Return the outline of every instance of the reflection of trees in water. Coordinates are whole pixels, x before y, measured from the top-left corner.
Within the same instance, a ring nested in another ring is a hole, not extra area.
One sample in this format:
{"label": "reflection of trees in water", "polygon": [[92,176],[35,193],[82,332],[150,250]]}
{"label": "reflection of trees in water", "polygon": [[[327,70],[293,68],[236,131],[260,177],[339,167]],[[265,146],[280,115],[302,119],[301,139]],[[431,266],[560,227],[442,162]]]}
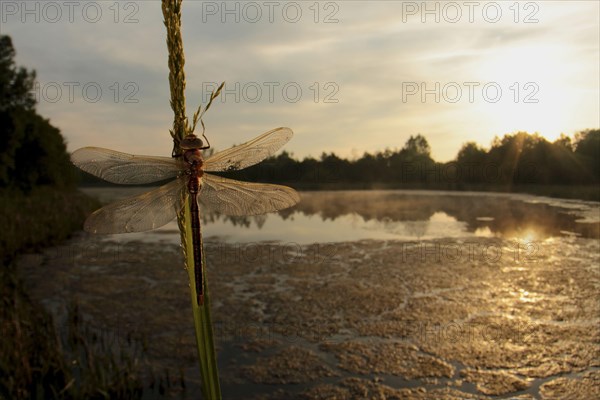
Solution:
{"label": "reflection of trees in water", "polygon": [[253,224],[260,229],[263,227],[268,217],[268,214],[249,216],[232,216],[222,215],[218,213],[212,212],[211,213],[207,212],[202,214],[202,224],[214,223],[220,221],[227,223],[231,223],[235,227],[239,226],[241,227],[250,228]]}
{"label": "reflection of trees in water", "polygon": [[259,229],[262,229],[267,219],[267,214],[262,214],[264,215],[257,215],[253,217],[253,219],[256,225]]}
{"label": "reflection of trees in water", "polygon": [[425,233],[429,225],[429,220],[424,220],[420,221],[406,221],[404,225],[407,233],[411,236],[417,237],[419,240]]}
{"label": "reflection of trees in water", "polygon": [[[600,224],[580,224],[575,222],[576,217],[567,213],[566,209],[543,204],[528,203],[506,197],[495,197],[491,195],[478,196],[412,194],[393,192],[355,191],[353,192],[319,192],[303,193],[301,201],[294,209],[306,215],[319,214],[324,220],[336,218],[351,213],[359,214],[365,221],[376,220],[385,223],[389,221],[411,221],[405,225],[416,236],[422,236],[427,229],[427,223],[435,212],[443,212],[459,221],[466,223],[467,232],[474,232],[478,229],[488,228],[492,233],[502,236],[516,236],[527,231],[534,231],[537,238],[561,235],[560,231],[568,231],[575,232],[585,237],[599,237]],[[477,217],[492,217],[492,220],[478,220]]]}
{"label": "reflection of trees in water", "polygon": [[[319,215],[323,221],[332,220],[350,214],[358,214],[365,222],[376,220],[387,226],[392,227],[400,221],[411,236],[422,237],[427,230],[431,217],[438,212],[442,212],[465,224],[467,232],[474,232],[478,229],[488,229],[497,236],[512,237],[531,231],[540,239],[552,236],[560,236],[562,231],[570,231],[589,238],[600,238],[600,224],[580,224],[575,222],[576,217],[568,213],[566,209],[538,203],[528,203],[502,196],[484,195],[449,195],[442,193],[433,195],[378,191],[342,191],[340,192],[306,192],[301,194],[301,202],[295,207],[281,211],[279,215],[285,220],[293,220],[293,215],[298,212],[308,216]],[[268,215],[250,216],[225,216],[213,213],[207,213],[202,215],[204,223],[221,221],[248,228],[253,225],[261,229],[267,220]],[[491,217],[493,220],[478,220],[477,217]]]}
{"label": "reflection of trees in water", "polygon": [[[407,235],[412,237],[419,238],[423,237],[429,228],[430,222],[429,220],[413,221],[399,221],[388,218],[384,218],[383,220],[375,220],[379,223],[376,227],[370,226],[366,229],[381,231],[404,236]],[[359,219],[366,223],[370,221],[368,220],[358,214],[352,213],[353,219]]]}
{"label": "reflection of trees in water", "polygon": [[[467,223],[467,231],[472,232],[478,229],[487,227],[494,233],[510,237],[519,236],[530,231],[539,239],[561,235],[561,231],[569,231],[577,233],[585,237],[598,237],[598,230],[600,224],[580,224],[575,222],[577,218],[566,209],[539,203],[530,203],[508,198],[494,198],[484,197],[476,198],[463,197],[452,202],[448,202],[441,210],[459,220]],[[494,217],[492,221],[485,221],[477,220],[477,217]]]}

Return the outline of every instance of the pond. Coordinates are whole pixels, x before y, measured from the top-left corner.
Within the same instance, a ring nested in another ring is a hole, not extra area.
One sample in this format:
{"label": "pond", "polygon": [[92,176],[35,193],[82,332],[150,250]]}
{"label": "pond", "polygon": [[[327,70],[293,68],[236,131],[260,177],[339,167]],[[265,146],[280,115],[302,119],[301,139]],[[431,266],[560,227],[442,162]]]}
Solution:
{"label": "pond", "polygon": [[[301,192],[302,201],[292,209],[267,216],[232,218],[216,215],[202,215],[209,280],[224,399],[308,399],[382,397],[434,399],[453,398],[558,398],[575,393],[574,398],[593,398],[598,391],[600,348],[598,337],[600,277],[600,203],[552,199],[518,194],[412,191]],[[172,378],[182,375],[186,388],[173,384],[169,395],[174,398],[199,398],[199,380],[187,277],[183,265],[176,222],[157,230],[138,234],[96,236],[80,233],[64,245],[24,260],[22,271],[32,293],[60,319],[65,305],[75,298],[87,320],[100,331],[119,338],[137,337],[147,345],[144,362],[156,371],[169,370]],[[106,202],[149,189],[93,189],[85,191]]]}
{"label": "pond", "polygon": [[[598,203],[573,200],[560,200],[520,194],[483,193],[477,192],[397,191],[335,191],[303,192],[301,201],[297,206],[279,213],[246,217],[231,217],[212,214],[203,215],[204,237],[233,242],[281,241],[303,244],[319,242],[340,242],[366,239],[387,240],[424,240],[442,238],[476,237],[527,238],[537,240],[560,236],[599,237],[600,210]],[[107,202],[148,190],[147,188],[123,189],[94,188],[83,190],[93,196]],[[126,240],[150,239],[154,236],[174,233],[173,240],[178,244],[179,238],[177,225],[175,220],[162,228],[148,233],[126,235]]]}

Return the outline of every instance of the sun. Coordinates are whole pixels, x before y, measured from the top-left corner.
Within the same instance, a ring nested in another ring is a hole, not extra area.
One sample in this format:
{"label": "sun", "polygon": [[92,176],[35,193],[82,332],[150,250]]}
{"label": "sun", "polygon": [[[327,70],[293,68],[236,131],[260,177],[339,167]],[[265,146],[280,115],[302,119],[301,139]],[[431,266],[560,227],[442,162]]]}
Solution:
{"label": "sun", "polygon": [[553,45],[512,47],[496,50],[477,65],[480,79],[487,84],[487,93],[483,93],[477,105],[478,111],[488,129],[499,134],[517,131],[537,132],[551,141],[557,138],[561,132],[568,132],[572,130],[573,118],[581,101],[576,79],[578,67],[570,56],[568,47],[558,44]]}

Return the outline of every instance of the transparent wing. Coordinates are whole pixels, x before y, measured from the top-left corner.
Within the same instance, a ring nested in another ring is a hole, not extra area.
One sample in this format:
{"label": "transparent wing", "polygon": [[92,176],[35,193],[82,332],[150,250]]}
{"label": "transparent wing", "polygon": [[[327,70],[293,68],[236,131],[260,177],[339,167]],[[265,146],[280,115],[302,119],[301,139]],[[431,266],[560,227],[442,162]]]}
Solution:
{"label": "transparent wing", "polygon": [[239,216],[248,215],[257,215],[284,209],[295,205],[300,199],[298,193],[293,189],[285,186],[237,181],[209,174],[204,174],[202,178],[199,200],[201,207],[211,211],[215,211],[227,215]]}
{"label": "transparent wing", "polygon": [[147,156],[133,155],[103,148],[93,147],[85,147],[75,151],[71,156],[72,163],[84,171],[110,182],[120,184],[142,184],[155,182],[177,176],[182,167],[177,160],[169,157]]}
{"label": "transparent wing", "polygon": [[243,169],[260,162],[273,154],[292,138],[293,134],[292,129],[280,127],[267,132],[256,138],[243,144],[218,153],[208,158],[204,163],[203,169],[206,171],[227,171]]}
{"label": "transparent wing", "polygon": [[117,233],[140,232],[155,229],[166,224],[174,218],[183,205],[186,179],[182,177],[151,191],[138,196],[127,198],[110,204],[92,213],[85,222],[84,228],[87,232],[105,234]]}

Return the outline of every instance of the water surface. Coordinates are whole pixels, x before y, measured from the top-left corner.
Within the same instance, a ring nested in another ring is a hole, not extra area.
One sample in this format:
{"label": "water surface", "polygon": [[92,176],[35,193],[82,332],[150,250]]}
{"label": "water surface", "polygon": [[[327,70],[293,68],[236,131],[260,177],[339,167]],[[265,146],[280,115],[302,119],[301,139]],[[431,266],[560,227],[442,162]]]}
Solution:
{"label": "water surface", "polygon": [[[588,238],[599,238],[600,203],[575,200],[561,200],[523,194],[427,191],[394,191],[334,191],[302,192],[300,204],[290,209],[266,215],[243,217],[232,217],[203,213],[204,228],[203,233],[206,238],[235,242],[279,241],[303,244],[325,242],[340,242],[367,239],[390,240],[426,240],[444,238],[495,237],[511,239],[541,240],[554,237],[573,236]],[[164,227],[151,233],[119,235],[125,240],[150,240],[170,236],[175,243],[179,240],[177,223],[173,221]],[[84,191],[107,202],[148,190],[147,188],[121,188],[101,189],[93,188]]]}

